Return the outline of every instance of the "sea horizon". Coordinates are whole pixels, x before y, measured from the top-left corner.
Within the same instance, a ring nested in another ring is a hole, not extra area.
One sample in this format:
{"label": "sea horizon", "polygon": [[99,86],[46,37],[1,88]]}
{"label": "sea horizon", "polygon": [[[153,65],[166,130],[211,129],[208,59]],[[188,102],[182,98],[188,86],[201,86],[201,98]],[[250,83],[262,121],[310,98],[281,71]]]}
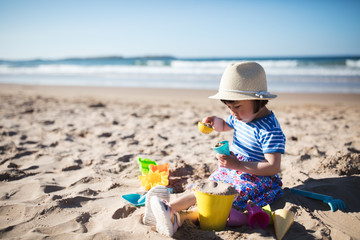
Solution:
{"label": "sea horizon", "polygon": [[293,54],[285,55],[265,55],[233,56],[227,55],[209,56],[179,56],[171,54],[152,54],[132,55],[110,54],[102,54],[100,55],[93,55],[83,56],[79,55],[58,57],[34,57],[12,58],[8,58],[0,57],[0,61],[28,61],[37,60],[52,61],[72,59],[100,59],[121,58],[125,59],[146,58],[162,58],[185,59],[286,59],[317,58],[360,58],[360,54],[314,54],[292,55]]}
{"label": "sea horizon", "polygon": [[122,87],[169,88],[196,89],[217,89],[223,72],[228,64],[235,61],[256,61],[264,67],[267,77],[269,91],[276,92],[303,93],[360,93],[360,56],[352,55],[287,56],[263,57],[213,57],[183,58],[166,55],[151,55],[136,57],[137,56],[127,57],[115,55],[111,56],[75,57],[52,59],[41,58],[22,60],[0,60],[0,83],[42,85],[87,86]]}

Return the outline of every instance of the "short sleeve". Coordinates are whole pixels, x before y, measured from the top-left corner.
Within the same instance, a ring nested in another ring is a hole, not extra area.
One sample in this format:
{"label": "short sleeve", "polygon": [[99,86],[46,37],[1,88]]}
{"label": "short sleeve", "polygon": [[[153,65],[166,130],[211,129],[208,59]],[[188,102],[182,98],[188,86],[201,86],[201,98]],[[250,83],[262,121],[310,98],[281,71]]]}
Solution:
{"label": "short sleeve", "polygon": [[228,126],[232,128],[234,128],[234,117],[231,115],[229,115],[226,119],[225,121]]}
{"label": "short sleeve", "polygon": [[263,151],[264,155],[266,153],[274,153],[278,152],[284,154],[285,152],[285,145],[286,139],[281,129],[276,128],[271,131],[264,131],[262,132],[260,141]]}

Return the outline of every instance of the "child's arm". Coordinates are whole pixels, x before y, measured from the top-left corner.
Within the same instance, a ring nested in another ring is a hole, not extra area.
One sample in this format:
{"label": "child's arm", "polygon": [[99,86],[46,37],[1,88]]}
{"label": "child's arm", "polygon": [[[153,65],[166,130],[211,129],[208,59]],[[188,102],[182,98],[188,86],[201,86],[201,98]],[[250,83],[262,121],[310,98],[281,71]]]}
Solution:
{"label": "child's arm", "polygon": [[221,118],[215,116],[211,116],[203,119],[204,124],[205,123],[208,123],[213,126],[213,127],[215,131],[220,132],[232,130],[226,123],[226,121]]}
{"label": "child's arm", "polygon": [[230,156],[218,154],[217,157],[219,161],[220,166],[223,167],[240,171],[255,175],[264,176],[271,176],[276,174],[280,171],[281,157],[281,153],[268,153],[264,155],[265,157],[265,161],[261,162],[242,162],[238,160],[236,156],[232,154]]}

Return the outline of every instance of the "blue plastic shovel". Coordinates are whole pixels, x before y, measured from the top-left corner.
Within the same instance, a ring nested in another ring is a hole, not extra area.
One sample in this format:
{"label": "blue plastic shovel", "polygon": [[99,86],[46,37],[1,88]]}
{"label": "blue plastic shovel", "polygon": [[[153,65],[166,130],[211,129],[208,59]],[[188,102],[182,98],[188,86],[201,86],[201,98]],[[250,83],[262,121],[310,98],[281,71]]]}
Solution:
{"label": "blue plastic shovel", "polygon": [[145,195],[135,194],[125,194],[127,195],[122,195],[122,198],[134,205],[137,206],[143,206],[145,205],[146,195],[145,193]]}
{"label": "blue plastic shovel", "polygon": [[[145,205],[146,197],[147,193],[143,195],[137,194],[128,194],[122,195],[122,198],[132,204],[136,206],[143,206]],[[169,192],[172,193],[173,193],[173,188],[168,188]]]}
{"label": "blue plastic shovel", "polygon": [[345,210],[346,208],[345,202],[339,199],[333,199],[333,197],[316,193],[306,191],[293,188],[292,188],[289,190],[293,193],[294,193],[307,197],[319,200],[321,200],[329,205],[332,211],[334,212],[339,209],[341,210]]}

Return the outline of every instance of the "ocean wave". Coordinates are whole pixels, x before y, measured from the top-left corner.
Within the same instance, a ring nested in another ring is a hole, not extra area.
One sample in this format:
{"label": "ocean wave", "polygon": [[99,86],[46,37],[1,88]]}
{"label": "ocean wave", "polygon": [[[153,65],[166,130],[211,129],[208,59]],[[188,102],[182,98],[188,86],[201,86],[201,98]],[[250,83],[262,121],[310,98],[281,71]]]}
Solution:
{"label": "ocean wave", "polygon": [[141,66],[137,65],[133,66],[114,65],[96,66],[63,65],[41,65],[34,67],[13,67],[5,65],[0,66],[0,74],[37,74],[64,75],[80,75],[117,74],[144,74],[148,75],[155,74],[177,74],[182,75],[195,74],[193,75],[202,74],[221,74],[223,71],[223,69],[211,68],[187,67],[175,66],[177,67],[167,66],[163,66],[156,64],[152,66],[147,65],[145,66]]}
{"label": "ocean wave", "polygon": [[360,69],[337,68],[306,68],[301,67],[297,68],[280,68],[282,69],[271,68],[267,69],[265,68],[267,75],[288,76],[322,76],[337,77],[341,76],[348,77],[360,77]]}
{"label": "ocean wave", "polygon": [[107,86],[132,87],[188,88],[193,89],[217,89],[222,75],[229,63],[234,62],[256,61],[265,68],[270,91],[291,92],[329,92],[360,93],[360,58],[327,58],[307,59],[303,58],[293,59],[267,59],[263,58],[257,59],[236,58],[210,59],[186,59],[164,58],[133,58],[129,59],[115,58],[44,60],[16,61],[0,61],[0,83],[27,84],[52,85]]}
{"label": "ocean wave", "polygon": [[299,63],[298,62],[297,60],[277,60],[279,61],[263,60],[265,61],[259,60],[261,61],[256,61],[266,69],[272,69],[274,68],[279,69],[289,68],[291,69],[297,67]]}
{"label": "ocean wave", "polygon": [[[201,75],[221,75],[230,61],[213,61],[209,62],[199,61],[172,61],[170,65],[165,65],[160,61],[152,61],[146,65],[97,65],[93,66],[60,64],[43,65],[31,66],[13,67],[9,65],[0,65],[0,74],[13,74],[36,75],[61,75],[65,76],[69,75],[76,76],[76,75],[83,76],[99,75],[103,76],[112,75],[110,76],[133,75],[143,76],[160,75],[177,75],[181,76],[186,75],[194,75],[194,77]],[[320,67],[312,66],[308,67],[304,66],[298,66],[296,61],[260,61],[260,63],[264,68],[268,75],[274,75],[317,76],[360,76],[360,61],[349,61],[346,62],[349,67]]]}
{"label": "ocean wave", "polygon": [[346,61],[346,65],[349,67],[354,68],[360,68],[360,60],[355,60],[347,59]]}
{"label": "ocean wave", "polygon": [[[177,68],[214,68],[224,70],[228,65],[229,64],[233,62],[242,62],[253,61],[251,60],[238,60],[234,59],[232,60],[223,60],[201,61],[197,61],[175,60],[171,61],[171,66]],[[255,61],[260,64],[265,68],[292,68],[297,66],[299,61],[295,60],[259,60],[260,61]]]}
{"label": "ocean wave", "polygon": [[194,61],[178,60],[174,60],[172,61],[171,62],[171,66],[175,68],[179,68],[184,69],[188,68],[191,69],[215,69],[220,70],[221,68],[222,72],[230,62],[231,64],[231,61],[219,60],[221,61]]}

